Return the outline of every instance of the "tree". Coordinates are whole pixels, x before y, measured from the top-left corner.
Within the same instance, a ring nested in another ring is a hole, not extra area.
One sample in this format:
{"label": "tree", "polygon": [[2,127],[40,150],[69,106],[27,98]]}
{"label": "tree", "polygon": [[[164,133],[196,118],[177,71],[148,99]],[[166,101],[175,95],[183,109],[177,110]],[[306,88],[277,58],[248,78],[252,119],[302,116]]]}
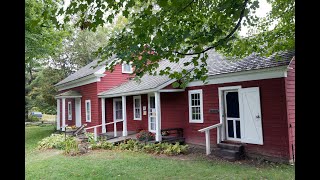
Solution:
{"label": "tree", "polygon": [[[97,27],[107,23],[113,23],[117,17],[121,14],[127,18],[129,22],[123,30],[110,38],[107,45],[99,49],[99,54],[102,59],[107,58],[114,54],[123,62],[131,62],[135,69],[134,73],[139,77],[147,73],[156,75],[155,69],[159,66],[158,63],[161,59],[168,59],[172,62],[177,62],[181,58],[187,56],[193,56],[192,61],[183,65],[193,65],[193,71],[184,70],[180,72],[172,71],[170,66],[158,73],[161,75],[167,75],[171,78],[182,79],[180,86],[184,87],[188,82],[197,79],[205,81],[207,77],[206,60],[207,56],[203,53],[211,49],[214,49],[223,53],[228,56],[242,57],[253,52],[259,52],[263,55],[268,55],[281,50],[290,49],[294,49],[294,6],[295,4],[293,0],[268,0],[272,5],[273,9],[265,19],[258,19],[253,13],[259,5],[258,0],[179,0],[175,1],[169,0],[149,0],[145,1],[133,0],[121,0],[113,1],[109,0],[105,2],[100,0],[89,1],[85,0],[71,1],[70,6],[64,11],[61,9],[59,13],[65,15],[64,22],[69,22],[71,16],[77,14],[80,18],[76,20],[75,25],[95,31]],[[254,26],[261,30],[259,34],[244,38],[239,36],[238,31],[243,26]],[[269,30],[269,26],[274,22],[278,22],[275,30]],[[114,62],[107,68],[112,70],[116,62]],[[176,83],[173,85],[180,85]]]}
{"label": "tree", "polygon": [[26,0],[25,5],[25,108],[25,114],[27,119],[29,109],[32,108],[32,99],[28,95],[32,89],[31,84],[41,70],[42,68],[43,59],[53,54],[60,47],[63,38],[68,35],[68,32],[64,30],[57,30],[55,27],[53,22],[56,20],[54,16],[54,9],[58,8],[57,4],[50,0],[39,1],[35,0]]}

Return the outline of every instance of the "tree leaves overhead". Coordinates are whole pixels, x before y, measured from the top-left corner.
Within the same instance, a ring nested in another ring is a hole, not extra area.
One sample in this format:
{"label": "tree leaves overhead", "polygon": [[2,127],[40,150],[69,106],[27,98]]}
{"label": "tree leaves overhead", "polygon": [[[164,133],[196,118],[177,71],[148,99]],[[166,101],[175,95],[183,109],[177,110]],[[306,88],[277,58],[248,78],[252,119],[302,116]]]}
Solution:
{"label": "tree leaves overhead", "polygon": [[[113,23],[119,15],[125,16],[129,22],[125,28],[119,33],[113,35],[106,46],[100,48],[98,52],[101,58],[107,58],[114,54],[123,62],[131,62],[135,68],[134,72],[139,78],[147,73],[152,74],[158,74],[154,70],[159,66],[158,62],[162,59],[167,59],[172,62],[176,62],[187,55],[194,55],[194,60],[189,64],[194,66],[193,71],[185,72],[175,72],[170,69],[164,69],[159,73],[178,79],[184,77],[183,81],[191,81],[195,79],[205,80],[207,76],[206,63],[206,56],[202,56],[204,52],[210,49],[215,49],[229,56],[233,56],[242,57],[255,51],[269,54],[281,50],[294,48],[294,16],[294,1],[290,1],[270,0],[274,8],[267,18],[259,20],[256,16],[250,13],[259,7],[259,2],[256,0],[148,0],[144,1],[134,0],[109,0],[105,1],[97,0],[76,0],[71,3],[64,13],[65,18],[69,18],[76,13],[80,17],[75,24],[83,27],[83,24],[87,23],[86,28],[95,31],[98,26],[102,26],[106,23]],[[256,26],[264,32],[254,37],[241,38],[238,34],[238,31],[242,26]],[[278,19],[279,22],[274,31],[268,31],[268,26]],[[115,63],[113,63],[107,68],[112,70]],[[286,13],[283,17],[279,12]],[[279,10],[287,10],[284,12]]]}

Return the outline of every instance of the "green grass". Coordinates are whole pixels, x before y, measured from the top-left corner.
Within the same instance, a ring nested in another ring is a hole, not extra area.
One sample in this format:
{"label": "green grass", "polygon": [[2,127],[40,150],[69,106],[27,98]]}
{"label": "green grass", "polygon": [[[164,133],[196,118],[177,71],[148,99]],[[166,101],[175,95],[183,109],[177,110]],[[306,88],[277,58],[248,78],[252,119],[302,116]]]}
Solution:
{"label": "green grass", "polygon": [[243,164],[220,161],[208,160],[204,158],[191,158],[186,155],[179,156],[179,158],[174,157],[158,156],[149,154],[134,152],[98,150],[93,151],[81,156],[64,156],[60,150],[32,151],[36,146],[36,142],[44,137],[49,135],[53,127],[26,127],[26,150],[31,152],[26,158],[26,179],[294,179],[294,167],[287,165],[264,165],[256,166],[248,164]]}

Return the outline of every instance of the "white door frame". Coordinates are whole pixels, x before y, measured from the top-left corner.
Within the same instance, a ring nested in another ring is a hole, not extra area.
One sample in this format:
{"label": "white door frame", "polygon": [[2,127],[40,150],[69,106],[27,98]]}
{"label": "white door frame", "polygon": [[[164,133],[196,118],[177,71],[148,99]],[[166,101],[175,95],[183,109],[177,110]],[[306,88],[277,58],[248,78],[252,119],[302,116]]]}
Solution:
{"label": "white door frame", "polygon": [[[151,116],[150,113],[150,97],[155,97],[155,94],[153,93],[149,93],[148,96],[148,131],[155,133],[156,133],[156,129],[158,128],[155,128],[155,130],[151,130],[150,122],[150,118],[153,117],[155,118],[155,127],[156,125],[156,116]],[[156,110],[155,107],[154,109]],[[156,103],[155,101],[154,103]]]}
{"label": "white door frame", "polygon": [[[220,123],[222,123],[222,124],[221,128],[218,128],[217,131],[218,131],[217,134],[220,135],[217,139],[217,143],[219,143],[224,140],[226,139],[226,133],[225,128],[226,130],[226,125],[224,119],[224,91],[229,90],[237,90],[237,91],[242,88],[240,84],[239,86],[232,86],[220,87],[218,88],[219,104],[219,112]],[[241,115],[239,115],[240,120],[241,119]]]}
{"label": "white door frame", "polygon": [[[241,136],[240,138],[234,137],[235,138],[229,137],[228,136],[228,125],[227,121],[230,120],[234,121],[233,122],[234,135],[236,136],[236,125],[235,120],[236,120],[240,121],[241,124],[240,116],[240,107],[239,108],[239,118],[234,118],[232,117],[228,118],[226,114],[227,114],[227,107],[224,103],[224,115],[226,116],[224,121],[225,123],[226,136],[226,140],[239,141],[241,141]],[[226,95],[227,92],[238,92],[238,100],[239,106],[240,106],[239,99],[239,91],[237,90],[225,90],[223,91],[224,101],[222,102],[227,102]],[[240,128],[241,130],[241,127]]]}

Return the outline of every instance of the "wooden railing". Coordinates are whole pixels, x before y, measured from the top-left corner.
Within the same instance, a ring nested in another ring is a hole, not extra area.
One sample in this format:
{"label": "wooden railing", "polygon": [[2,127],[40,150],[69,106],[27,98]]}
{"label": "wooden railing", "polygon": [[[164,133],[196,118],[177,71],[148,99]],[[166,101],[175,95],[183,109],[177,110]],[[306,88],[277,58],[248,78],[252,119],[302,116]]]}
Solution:
{"label": "wooden railing", "polygon": [[[208,156],[211,152],[210,143],[210,130],[216,128],[220,128],[222,125],[222,123],[220,123],[210,126],[207,127],[199,130],[197,131],[201,132],[205,132],[206,142],[206,153]],[[217,134],[217,138],[219,139],[220,137],[218,133]]]}
{"label": "wooden railing", "polygon": [[104,124],[100,124],[100,125],[93,126],[86,128],[85,129],[85,130],[94,129],[94,140],[97,141],[97,127],[101,127],[105,126],[105,129],[107,125],[115,124],[114,125],[114,137],[118,136],[117,135],[117,130],[116,123],[124,121],[122,120],[118,120],[120,121],[115,121]]}

